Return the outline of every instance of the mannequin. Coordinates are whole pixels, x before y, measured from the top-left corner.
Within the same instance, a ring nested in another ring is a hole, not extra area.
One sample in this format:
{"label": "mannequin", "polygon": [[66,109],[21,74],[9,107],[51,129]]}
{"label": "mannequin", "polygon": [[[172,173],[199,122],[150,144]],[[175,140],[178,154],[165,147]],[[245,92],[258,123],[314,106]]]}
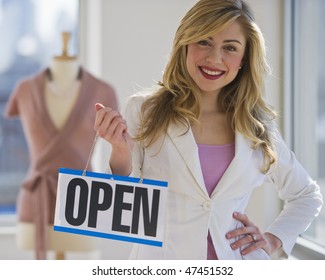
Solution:
{"label": "mannequin", "polygon": [[[45,97],[47,109],[52,120],[57,129],[61,129],[64,125],[78,97],[80,90],[80,79],[78,76],[80,68],[78,60],[76,56],[70,56],[67,51],[67,48],[70,37],[69,32],[63,32],[62,35],[63,45],[62,54],[59,56],[54,56],[51,62],[48,80],[45,85]],[[48,250],[55,251],[55,259],[65,259],[64,251],[88,251],[96,249],[95,239],[88,238],[78,235],[74,235],[53,231],[53,225],[49,225],[47,230],[48,238]],[[35,246],[34,242],[35,236],[35,229],[33,223],[19,222],[18,225],[17,243],[20,248],[25,249],[33,249]]]}
{"label": "mannequin", "polygon": [[97,249],[97,239],[85,236],[54,231],[53,226],[58,168],[63,167],[78,169],[83,169],[88,158],[90,149],[95,133],[93,129],[94,117],[93,104],[99,100],[117,109],[117,100],[114,89],[108,84],[94,77],[80,66],[76,56],[70,56],[67,52],[68,41],[70,37],[70,33],[62,33],[63,49],[61,55],[53,57],[49,68],[34,76],[20,82],[9,100],[6,110],[6,115],[10,117],[15,116],[20,116],[29,148],[31,163],[27,176],[22,185],[17,202],[18,221],[17,226],[17,244],[19,248],[26,250],[36,249],[36,259],[46,259],[46,251],[55,251],[55,259],[65,259],[65,252],[88,252]]}
{"label": "mannequin", "polygon": [[80,79],[78,76],[79,68],[79,64],[77,58],[63,57],[53,57],[49,70],[49,79],[46,84],[45,89],[45,93],[46,105],[49,112],[51,118],[58,129],[61,129],[65,123],[75,103],[79,93],[80,85]]}

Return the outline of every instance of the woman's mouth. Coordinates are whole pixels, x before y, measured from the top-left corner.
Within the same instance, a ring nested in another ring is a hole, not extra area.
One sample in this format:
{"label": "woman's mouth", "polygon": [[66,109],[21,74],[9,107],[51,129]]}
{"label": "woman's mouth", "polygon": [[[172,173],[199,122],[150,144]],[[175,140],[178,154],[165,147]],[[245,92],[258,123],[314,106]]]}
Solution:
{"label": "woman's mouth", "polygon": [[203,67],[198,67],[203,76],[208,79],[213,80],[220,78],[225,72],[225,71],[218,70],[214,70]]}

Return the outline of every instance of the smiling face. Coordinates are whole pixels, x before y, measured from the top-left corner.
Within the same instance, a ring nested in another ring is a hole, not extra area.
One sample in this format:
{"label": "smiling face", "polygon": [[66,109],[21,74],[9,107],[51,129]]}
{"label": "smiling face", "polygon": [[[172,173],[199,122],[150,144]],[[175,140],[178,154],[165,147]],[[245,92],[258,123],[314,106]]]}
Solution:
{"label": "smiling face", "polygon": [[246,39],[239,22],[234,22],[226,27],[216,34],[212,36],[195,43],[188,45],[186,61],[187,69],[191,77],[203,93],[218,93],[225,86],[232,82],[235,78],[241,66],[245,51]]}

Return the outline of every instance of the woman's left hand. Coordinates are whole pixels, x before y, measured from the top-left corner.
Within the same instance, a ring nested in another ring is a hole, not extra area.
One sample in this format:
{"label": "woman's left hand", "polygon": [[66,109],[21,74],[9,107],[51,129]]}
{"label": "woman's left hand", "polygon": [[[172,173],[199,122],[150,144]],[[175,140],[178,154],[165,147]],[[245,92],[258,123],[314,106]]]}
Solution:
{"label": "woman's left hand", "polygon": [[259,248],[263,249],[268,255],[273,254],[277,249],[281,247],[281,241],[277,237],[270,233],[262,233],[256,225],[248,219],[247,215],[237,212],[233,212],[233,218],[239,221],[243,224],[243,227],[238,228],[227,233],[226,236],[227,239],[237,238],[237,240],[230,245],[233,250],[235,250],[244,246],[244,248],[241,252],[242,255],[245,255]]}

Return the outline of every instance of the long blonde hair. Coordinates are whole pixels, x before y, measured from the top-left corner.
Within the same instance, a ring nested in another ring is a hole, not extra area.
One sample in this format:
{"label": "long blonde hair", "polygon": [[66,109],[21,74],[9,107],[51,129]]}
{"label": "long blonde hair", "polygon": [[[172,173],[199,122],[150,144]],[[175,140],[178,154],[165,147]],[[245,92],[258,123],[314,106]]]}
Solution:
{"label": "long blonde hair", "polygon": [[269,68],[266,61],[264,40],[259,27],[255,24],[252,12],[247,4],[241,0],[200,0],[190,9],[181,21],[174,38],[173,46],[169,61],[166,67],[159,89],[145,101],[142,107],[142,115],[140,129],[136,139],[145,142],[147,147],[154,143],[160,135],[167,132],[168,126],[171,122],[184,125],[188,131],[193,122],[197,122],[200,112],[200,90],[188,73],[186,65],[187,45],[194,43],[213,35],[228,25],[236,21],[240,24],[246,36],[246,48],[241,69],[234,80],[221,90],[218,99],[218,105],[225,112],[231,114],[233,129],[240,132],[252,141],[254,149],[260,148],[264,155],[264,164],[260,171],[267,172],[276,160],[276,155],[272,142],[272,136],[268,127],[275,116],[274,112],[266,103],[263,98],[264,94],[264,81]]}

